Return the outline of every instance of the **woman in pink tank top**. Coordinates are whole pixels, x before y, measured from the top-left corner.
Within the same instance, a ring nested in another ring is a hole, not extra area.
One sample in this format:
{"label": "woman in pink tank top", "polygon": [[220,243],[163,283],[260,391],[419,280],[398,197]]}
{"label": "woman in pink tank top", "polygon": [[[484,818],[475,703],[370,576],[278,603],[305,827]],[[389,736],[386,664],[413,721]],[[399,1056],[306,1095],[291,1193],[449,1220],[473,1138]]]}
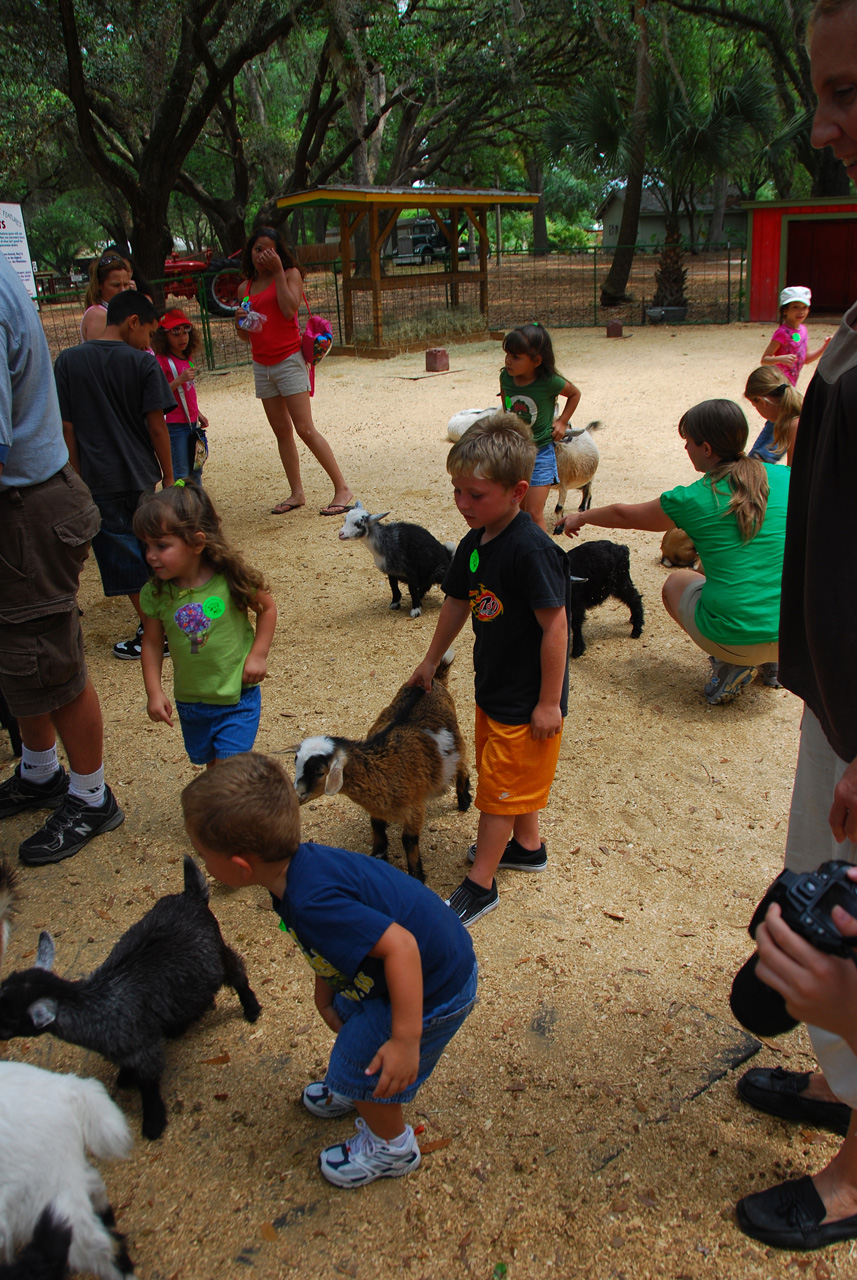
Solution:
{"label": "woman in pink tank top", "polygon": [[338,516],[348,510],[353,496],[341,472],[329,442],[315,429],[311,410],[309,372],[300,350],[301,336],[296,316],[303,295],[302,275],[296,260],[275,228],[261,226],[247,239],[242,260],[245,279],[239,287],[239,297],[249,297],[251,310],[265,319],[253,330],[241,326],[247,314],[239,310],[236,321],[238,335],[251,344],[256,392],[276,437],[279,453],[290,487],[289,495],[272,509],[273,514],[284,514],[306,505],[295,431],[332,480],[334,488],[333,499],[319,514]]}

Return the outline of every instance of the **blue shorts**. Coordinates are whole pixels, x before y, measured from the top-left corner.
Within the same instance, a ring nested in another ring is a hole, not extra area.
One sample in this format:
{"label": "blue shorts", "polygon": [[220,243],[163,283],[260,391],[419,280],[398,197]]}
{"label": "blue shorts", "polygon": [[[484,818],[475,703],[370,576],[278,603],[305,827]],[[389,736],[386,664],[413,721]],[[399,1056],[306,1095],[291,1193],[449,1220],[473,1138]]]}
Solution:
{"label": "blue shorts", "polygon": [[542,486],[548,486],[558,483],[558,478],[555,448],[553,442],[549,442],[538,449],[530,482],[531,487]]}
{"label": "blue shorts", "polygon": [[133,532],[133,519],[142,491],[124,493],[105,495],[93,493],[93,499],[101,515],[101,528],[92,541],[92,548],[101,576],[104,595],[109,597],[139,593],[152,576],[145,558],[143,545]]}
{"label": "blue shorts", "polygon": [[252,751],[258,730],[261,708],[261,690],[259,685],[244,687],[238,703],[230,705],[175,702],[186,750],[192,763],[196,765],[204,765],[242,753]]}
{"label": "blue shorts", "polygon": [[385,1099],[372,1099],[381,1073],[366,1077],[365,1071],[380,1046],[390,1038],[392,1030],[392,1009],[388,997],[356,1001],[337,995],[334,999],[334,1008],[344,1022],[333,1048],[324,1082],[328,1088],[346,1097],[360,1101],[378,1101],[391,1104],[411,1102],[418,1089],[433,1071],[446,1046],[470,1013],[476,1001],[478,966],[474,963],[473,970],[459,993],[453,999],[424,1015],[417,1080],[406,1089]]}

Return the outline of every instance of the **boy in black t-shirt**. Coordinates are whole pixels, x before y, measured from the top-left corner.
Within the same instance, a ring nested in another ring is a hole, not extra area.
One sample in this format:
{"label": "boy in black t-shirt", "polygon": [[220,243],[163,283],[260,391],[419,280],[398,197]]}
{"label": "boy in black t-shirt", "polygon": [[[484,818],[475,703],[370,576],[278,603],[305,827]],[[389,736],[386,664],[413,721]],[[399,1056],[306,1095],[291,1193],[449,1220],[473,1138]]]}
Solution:
{"label": "boy in black t-shirt", "polygon": [[494,875],[498,867],[526,871],[544,871],[548,861],[540,838],[538,812],[546,805],[558,758],[568,693],[568,630],[570,583],[567,557],[520,507],[537,452],[529,428],[514,414],[498,413],[474,423],[451,450],[447,462],[458,509],[473,531],[461,541],[442,585],[446,597],[428,653],[409,681],[428,690],[439,661],[470,615],[475,637],[476,752],[479,781],[474,805],[481,811],[476,841],[467,854],[474,868],[447,902],[467,927],[499,904]]}
{"label": "boy in black t-shirt", "polygon": [[[61,351],[54,369],[65,437],[71,463],[89,487],[101,514],[101,530],[91,542],[106,596],[128,595],[140,619],[139,592],[151,576],[140,543],[133,532],[132,521],[140,496],[161,481],[167,486],[173,483],[170,443],[164,415],[176,402],[155,358],[146,350],[158,325],[158,316],[149,298],[133,289],[116,294],[109,303],[104,337]],[[140,658],[142,624],[134,638],[113,645],[114,657]]]}

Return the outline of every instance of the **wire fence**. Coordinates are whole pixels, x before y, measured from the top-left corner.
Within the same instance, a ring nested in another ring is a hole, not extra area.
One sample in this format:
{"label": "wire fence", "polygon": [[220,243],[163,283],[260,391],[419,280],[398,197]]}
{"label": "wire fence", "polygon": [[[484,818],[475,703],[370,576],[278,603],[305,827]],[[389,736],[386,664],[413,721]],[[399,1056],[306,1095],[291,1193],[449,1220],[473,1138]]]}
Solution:
{"label": "wire fence", "polygon": [[[394,347],[426,340],[442,340],[509,328],[535,319],[549,327],[599,327],[614,319],[628,326],[665,321],[695,324],[725,324],[745,318],[746,252],[742,246],[685,246],[687,311],[658,315],[652,305],[661,246],[636,249],[627,289],[629,300],[617,306],[601,307],[599,288],[608,273],[614,250],[600,247],[544,254],[504,251],[488,260],[487,315],[479,310],[479,283],[463,274],[456,286],[457,303],[447,278],[449,262],[397,264],[394,258],[382,260],[386,276],[419,276],[413,286],[381,291],[384,344]],[[251,364],[250,345],[238,337],[232,314],[212,302],[211,288],[202,276],[153,282],[163,294],[165,306],[180,306],[203,334],[206,365],[211,370]],[[344,302],[341,262],[337,260],[307,274],[305,288],[311,309],[329,318],[337,345],[346,345]],[[53,358],[64,348],[80,341],[79,324],[84,308],[83,290],[45,296],[40,301],[40,313]],[[372,295],[368,288],[352,292],[353,332],[351,343],[357,349],[374,347]],[[368,275],[368,264],[352,263],[352,275]],[[466,272],[470,264],[463,258],[460,266]]]}

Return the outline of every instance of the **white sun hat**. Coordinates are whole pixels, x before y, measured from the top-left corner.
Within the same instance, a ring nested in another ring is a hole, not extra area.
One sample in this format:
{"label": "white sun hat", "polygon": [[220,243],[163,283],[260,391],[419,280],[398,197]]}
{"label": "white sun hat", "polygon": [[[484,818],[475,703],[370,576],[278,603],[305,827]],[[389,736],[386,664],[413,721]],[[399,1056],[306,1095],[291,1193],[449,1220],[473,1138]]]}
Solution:
{"label": "white sun hat", "polygon": [[807,306],[811,306],[811,292],[810,288],[803,286],[791,286],[783,289],[780,294],[780,306],[783,307],[791,303],[796,302],[802,303]]}

